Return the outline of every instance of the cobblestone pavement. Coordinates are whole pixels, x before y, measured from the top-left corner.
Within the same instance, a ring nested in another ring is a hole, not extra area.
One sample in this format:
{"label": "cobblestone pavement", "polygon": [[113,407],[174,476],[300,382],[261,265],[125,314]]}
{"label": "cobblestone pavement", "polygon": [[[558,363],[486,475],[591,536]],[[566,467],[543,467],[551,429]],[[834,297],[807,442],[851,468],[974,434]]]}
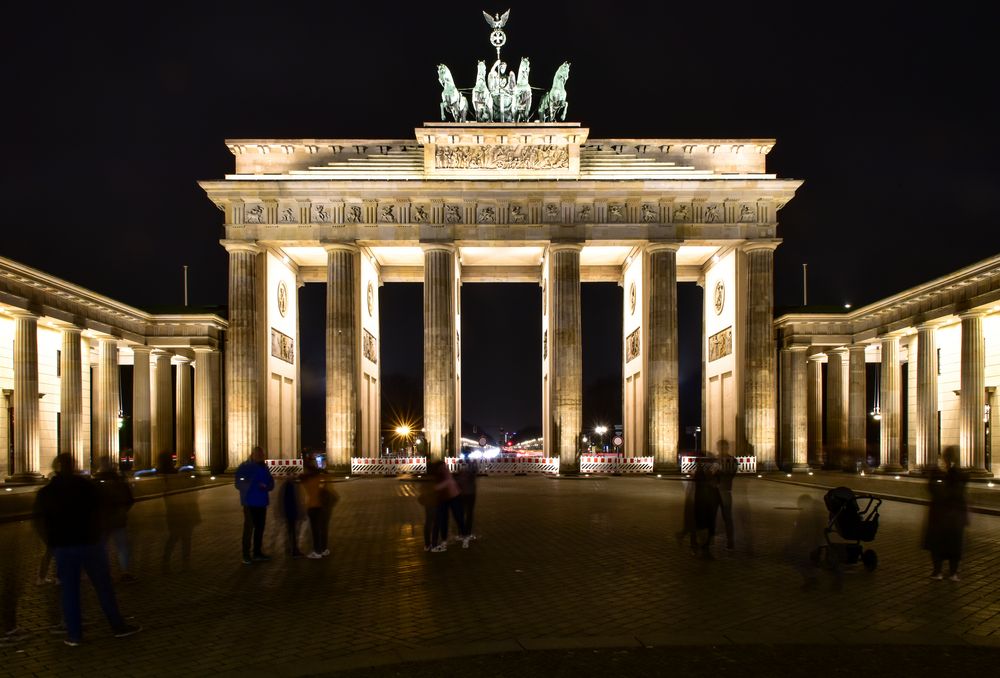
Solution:
{"label": "cobblestone pavement", "polygon": [[827,646],[834,661],[849,661],[851,645],[1000,645],[1000,516],[972,515],[961,582],[931,581],[928,555],[918,548],[925,506],[885,502],[876,547],[881,564],[875,572],[847,570],[839,592],[831,575],[815,590],[803,591],[795,566],[811,544],[796,543],[791,526],[802,515],[796,501],[803,493],[821,501],[823,491],[744,477],[736,483],[737,543],[733,553],[717,547],[714,561],[698,560],[677,539],[686,483],[645,478],[569,479],[494,477],[481,479],[475,531],[482,536],[467,551],[453,545],[445,554],[422,551],[422,508],[416,503],[416,483],[394,479],[353,480],[337,484],[342,498],[331,521],[331,557],[317,561],[284,558],[276,521],[269,517],[268,544],[276,560],[244,567],[239,558],[240,513],[235,489],[219,487],[186,494],[199,499],[202,521],[195,530],[191,566],[184,568],[177,553],[170,572],[162,572],[163,501],[137,503],[131,518],[139,583],[119,586],[120,605],[145,631],[129,639],[113,639],[90,591],[85,595],[85,644],[69,649],[48,628],[59,619],[54,586],[33,583],[41,548],[27,523],[0,524],[5,566],[27,581],[20,603],[19,622],[28,633],[0,647],[0,675],[316,675],[342,669],[463,655],[520,656],[526,650],[750,645],[766,658],[770,645]]}

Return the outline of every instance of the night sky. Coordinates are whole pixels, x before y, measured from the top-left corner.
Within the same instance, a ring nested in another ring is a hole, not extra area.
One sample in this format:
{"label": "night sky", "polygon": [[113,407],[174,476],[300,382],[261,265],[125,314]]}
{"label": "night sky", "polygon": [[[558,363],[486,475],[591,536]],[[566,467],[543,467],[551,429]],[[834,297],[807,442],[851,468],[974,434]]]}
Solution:
{"label": "night sky", "polygon": [[[801,305],[801,264],[808,262],[810,305],[862,305],[994,254],[1000,249],[996,223],[1000,141],[997,129],[995,23],[985,12],[948,2],[928,10],[870,2],[857,12],[832,3],[772,7],[769,3],[591,3],[574,1],[489,6],[472,3],[282,3],[262,9],[250,3],[133,3],[119,7],[83,2],[57,11],[42,3],[6,10],[0,37],[4,131],[0,254],[131,304],[153,310],[182,303],[182,265],[190,265],[191,306],[225,305],[227,256],[220,245],[222,217],[195,182],[220,178],[235,165],[222,140],[228,137],[348,137],[406,138],[438,113],[437,63],[448,63],[462,86],[471,85],[477,60],[492,58],[482,11],[511,10],[505,61],[531,57],[534,86],[548,85],[558,63],[570,60],[569,118],[590,128],[592,137],[775,137],[768,171],[807,182],[779,216],[783,245],[775,252],[776,305]],[[467,423],[508,430],[540,425],[540,293],[536,285],[469,285],[463,287],[464,412]],[[613,284],[587,284],[583,289],[585,424],[620,422],[621,291]],[[382,288],[383,380],[392,411],[418,413],[421,366],[420,285],[387,285]],[[323,434],[323,285],[311,285],[302,292],[304,443],[318,445]],[[680,285],[682,426],[698,422],[698,352],[700,289]]]}

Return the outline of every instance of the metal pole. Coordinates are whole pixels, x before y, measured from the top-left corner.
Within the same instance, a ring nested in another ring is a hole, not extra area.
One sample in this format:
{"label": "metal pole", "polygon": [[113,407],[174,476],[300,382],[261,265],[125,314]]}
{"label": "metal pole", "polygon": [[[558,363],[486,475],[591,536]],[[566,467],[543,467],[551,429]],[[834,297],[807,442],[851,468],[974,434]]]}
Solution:
{"label": "metal pole", "polygon": [[807,264],[804,262],[802,266],[803,270],[803,306],[808,306],[807,297]]}
{"label": "metal pole", "polygon": [[188,305],[188,266],[184,264],[183,268],[184,280],[184,306],[187,307]]}

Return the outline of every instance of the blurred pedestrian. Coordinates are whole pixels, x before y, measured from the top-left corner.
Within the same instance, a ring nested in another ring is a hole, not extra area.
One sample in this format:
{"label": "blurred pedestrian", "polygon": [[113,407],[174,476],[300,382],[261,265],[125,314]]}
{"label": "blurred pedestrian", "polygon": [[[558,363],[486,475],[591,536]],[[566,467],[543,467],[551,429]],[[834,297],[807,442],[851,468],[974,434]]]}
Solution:
{"label": "blurred pedestrian", "polygon": [[276,513],[285,526],[286,542],[286,551],[292,558],[299,558],[304,556],[298,545],[298,534],[304,513],[301,507],[302,503],[302,494],[299,476],[290,476],[283,481],[279,493],[280,500],[275,505]]}
{"label": "blurred pedestrian", "polygon": [[698,546],[698,552],[704,559],[713,559],[711,548],[715,536],[717,515],[720,509],[721,501],[719,489],[718,470],[718,464],[714,460],[709,459],[698,462],[694,476],[694,525],[696,532],[696,542]]}
{"label": "blurred pedestrian", "polygon": [[[57,580],[49,574],[53,557],[52,551],[46,546],[43,554],[40,560],[36,580],[36,584],[40,586],[46,584],[57,583]],[[50,472],[47,477],[50,481],[56,475],[58,458],[53,460]],[[44,543],[45,538],[45,534],[38,534]]]}
{"label": "blurred pedestrian", "polygon": [[181,546],[182,569],[188,570],[190,566],[194,529],[201,521],[199,502],[199,496],[192,478],[187,474],[181,474],[174,466],[171,452],[164,452],[159,455],[157,467],[157,476],[162,484],[167,533],[162,556],[162,568],[165,573],[169,571],[174,549],[179,542]]}
{"label": "blurred pedestrian", "polygon": [[[269,493],[274,489],[274,480],[265,462],[266,455],[262,447],[256,445],[251,452],[251,458],[244,462],[237,468],[234,483],[239,492],[244,514],[244,521],[242,537],[242,562],[247,565],[255,561],[268,561],[272,558],[262,552],[263,537],[265,528],[267,508],[269,504]],[[251,554],[251,540],[253,549]]]}
{"label": "blurred pedestrian", "polygon": [[949,561],[949,580],[959,581],[959,564],[963,553],[964,531],[969,522],[966,498],[967,475],[961,471],[959,464],[959,447],[950,445],[942,453],[941,458],[944,469],[938,468],[932,472],[929,484],[930,500],[923,547],[931,552],[933,566],[932,579],[943,579],[942,567],[945,560]]}
{"label": "blurred pedestrian", "polygon": [[424,509],[424,551],[431,551],[438,543],[438,536],[434,529],[436,518],[438,502],[438,494],[435,488],[435,482],[433,476],[427,475],[419,482],[418,501]]}
{"label": "blurred pedestrian", "polygon": [[55,477],[37,493],[34,512],[36,521],[54,555],[61,587],[61,601],[67,636],[64,642],[72,647],[82,643],[82,623],[80,591],[81,572],[85,571],[95,590],[101,607],[116,637],[125,637],[141,631],[141,626],[126,624],[119,610],[113,588],[106,550],[101,542],[101,497],[94,483],[76,474],[74,458],[69,453],[63,453],[57,456],[58,471]]}
{"label": "blurred pedestrian", "polygon": [[460,533],[458,538],[462,541],[463,548],[468,548],[470,541],[476,539],[473,529],[473,523],[476,500],[478,466],[475,461],[466,457],[465,462],[454,476],[459,489],[459,496],[458,500],[460,504],[464,527],[464,532]]}
{"label": "blurred pedestrian", "polygon": [[718,442],[719,464],[717,477],[718,481],[720,508],[726,536],[726,550],[731,551],[735,549],[733,507],[733,485],[738,468],[736,459],[729,454],[729,442],[723,439]]}
{"label": "blurred pedestrian", "polygon": [[134,503],[134,498],[130,485],[118,472],[110,457],[105,456],[100,459],[98,473],[93,477],[97,481],[102,501],[102,534],[106,547],[113,546],[117,554],[121,582],[134,582],[135,578],[130,569],[131,547],[127,529],[127,516]]}
{"label": "blurred pedestrian", "polygon": [[433,479],[438,501],[434,526],[434,541],[439,542],[431,550],[435,552],[442,552],[447,550],[447,546],[449,523],[449,512],[454,516],[460,535],[466,532],[460,503],[458,486],[444,461],[439,461],[432,463],[432,469],[430,473]]}
{"label": "blurred pedestrian", "polygon": [[330,555],[328,544],[329,521],[337,496],[330,483],[328,483],[322,471],[318,466],[314,457],[310,456],[304,460],[304,470],[301,476],[301,482],[305,495],[306,510],[313,542],[313,550],[306,556],[311,559],[318,559]]}
{"label": "blurred pedestrian", "polygon": [[[826,510],[822,502],[811,495],[803,493],[798,497],[796,510],[785,553],[792,565],[802,577],[801,590],[812,590],[819,585],[820,558],[825,549],[824,530],[827,526]],[[835,578],[835,589],[837,586],[839,568],[832,568]]]}

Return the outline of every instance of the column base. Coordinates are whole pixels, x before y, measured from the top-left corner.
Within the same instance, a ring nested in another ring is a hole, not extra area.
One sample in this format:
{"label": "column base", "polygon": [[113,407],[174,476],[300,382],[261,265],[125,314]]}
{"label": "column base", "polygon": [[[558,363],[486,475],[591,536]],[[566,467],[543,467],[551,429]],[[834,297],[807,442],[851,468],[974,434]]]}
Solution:
{"label": "column base", "polygon": [[883,464],[873,471],[877,473],[890,473],[897,474],[902,472],[906,470],[900,465],[898,464]]}
{"label": "column base", "polygon": [[196,475],[200,477],[206,477],[210,476],[215,475],[210,467],[196,467],[193,472]]}
{"label": "column base", "polygon": [[327,465],[325,468],[326,473],[332,475],[338,475],[349,476],[351,473],[351,469],[350,465],[338,464],[334,465]]}
{"label": "column base", "polygon": [[780,467],[779,467],[775,461],[769,461],[757,461],[756,466],[756,472],[770,472],[781,471]]}
{"label": "column base", "polygon": [[680,473],[680,467],[677,463],[667,462],[660,463],[654,463],[653,474],[661,474],[676,475]]}
{"label": "column base", "polygon": [[46,482],[46,477],[38,473],[19,473],[5,478],[5,483],[16,484],[38,484]]}
{"label": "column base", "polygon": [[794,474],[797,473],[808,473],[813,470],[808,463],[804,463],[791,464],[789,471]]}

